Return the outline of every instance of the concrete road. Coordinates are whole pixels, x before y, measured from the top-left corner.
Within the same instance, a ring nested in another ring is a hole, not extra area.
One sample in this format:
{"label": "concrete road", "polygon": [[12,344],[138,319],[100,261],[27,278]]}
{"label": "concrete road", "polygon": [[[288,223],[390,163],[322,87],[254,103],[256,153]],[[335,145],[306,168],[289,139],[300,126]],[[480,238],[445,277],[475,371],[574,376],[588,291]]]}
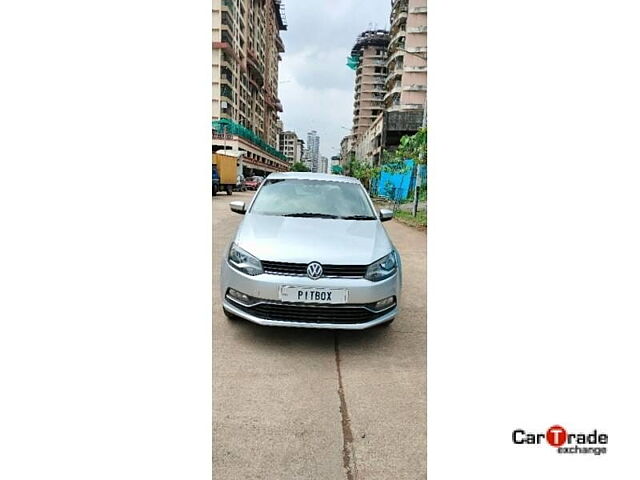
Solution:
{"label": "concrete road", "polygon": [[254,192],[219,194],[213,200],[214,265],[213,320],[214,479],[219,480],[295,480],[426,479],[426,234],[392,220],[384,225],[402,256],[404,275],[401,313],[390,327],[351,332],[263,327],[243,321],[228,321],[222,312],[219,288],[219,270],[222,253],[243,217],[228,210],[231,200],[249,201]]}

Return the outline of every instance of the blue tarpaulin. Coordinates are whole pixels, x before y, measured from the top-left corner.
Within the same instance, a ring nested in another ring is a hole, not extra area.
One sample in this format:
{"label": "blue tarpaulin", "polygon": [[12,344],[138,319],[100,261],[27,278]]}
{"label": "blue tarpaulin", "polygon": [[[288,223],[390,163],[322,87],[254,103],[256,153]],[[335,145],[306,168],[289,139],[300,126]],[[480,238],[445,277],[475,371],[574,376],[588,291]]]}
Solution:
{"label": "blue tarpaulin", "polygon": [[[412,197],[412,193],[415,186],[414,163],[410,158],[404,161],[405,167],[405,171],[400,173],[382,171],[375,182],[374,192],[379,196],[388,198],[394,200],[405,200]],[[418,173],[420,185],[423,185],[426,179],[426,165],[420,165],[418,169]]]}

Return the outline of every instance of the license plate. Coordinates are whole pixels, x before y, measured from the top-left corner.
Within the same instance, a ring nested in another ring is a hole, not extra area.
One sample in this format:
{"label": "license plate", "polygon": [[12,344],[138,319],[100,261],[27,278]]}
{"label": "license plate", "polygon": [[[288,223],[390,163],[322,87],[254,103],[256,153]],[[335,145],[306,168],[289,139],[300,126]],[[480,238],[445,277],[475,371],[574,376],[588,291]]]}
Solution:
{"label": "license plate", "polygon": [[347,302],[348,298],[348,289],[336,289],[301,287],[283,286],[280,290],[280,300],[286,302],[332,304],[343,304]]}

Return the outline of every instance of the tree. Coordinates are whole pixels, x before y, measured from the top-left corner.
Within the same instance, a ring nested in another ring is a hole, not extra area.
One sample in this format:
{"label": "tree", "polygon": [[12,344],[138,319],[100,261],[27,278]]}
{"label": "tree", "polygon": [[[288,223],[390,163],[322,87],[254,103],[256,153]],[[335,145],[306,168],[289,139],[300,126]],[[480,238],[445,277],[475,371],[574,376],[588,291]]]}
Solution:
{"label": "tree", "polygon": [[290,171],[299,172],[308,172],[309,170],[305,164],[301,162],[296,162],[291,165]]}
{"label": "tree", "polygon": [[413,217],[417,215],[417,210],[419,195],[418,170],[420,165],[426,165],[427,159],[427,127],[422,127],[414,135],[406,135],[401,138],[400,144],[390,157],[397,162],[401,162],[406,159],[410,159],[414,161],[414,174],[416,179],[416,183],[414,191]]}
{"label": "tree", "polygon": [[371,179],[377,176],[380,171],[380,167],[375,167],[367,162],[359,160],[352,156],[347,165],[347,171],[346,175],[353,177],[359,180],[369,192],[371,185]]}

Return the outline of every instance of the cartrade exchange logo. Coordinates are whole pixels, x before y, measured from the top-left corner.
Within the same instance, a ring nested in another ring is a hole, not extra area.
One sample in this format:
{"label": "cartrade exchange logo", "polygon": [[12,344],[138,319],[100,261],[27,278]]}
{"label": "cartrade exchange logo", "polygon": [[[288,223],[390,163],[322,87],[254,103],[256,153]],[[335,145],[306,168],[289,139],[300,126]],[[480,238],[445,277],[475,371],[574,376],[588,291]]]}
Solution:
{"label": "cartrade exchange logo", "polygon": [[588,433],[568,433],[561,425],[554,425],[547,430],[546,433],[536,433],[528,432],[522,429],[514,430],[512,434],[512,440],[514,444],[523,445],[543,444],[545,442],[552,447],[557,449],[557,452],[561,454],[590,454],[599,455],[607,453],[608,435],[604,433],[599,433],[596,429]]}

